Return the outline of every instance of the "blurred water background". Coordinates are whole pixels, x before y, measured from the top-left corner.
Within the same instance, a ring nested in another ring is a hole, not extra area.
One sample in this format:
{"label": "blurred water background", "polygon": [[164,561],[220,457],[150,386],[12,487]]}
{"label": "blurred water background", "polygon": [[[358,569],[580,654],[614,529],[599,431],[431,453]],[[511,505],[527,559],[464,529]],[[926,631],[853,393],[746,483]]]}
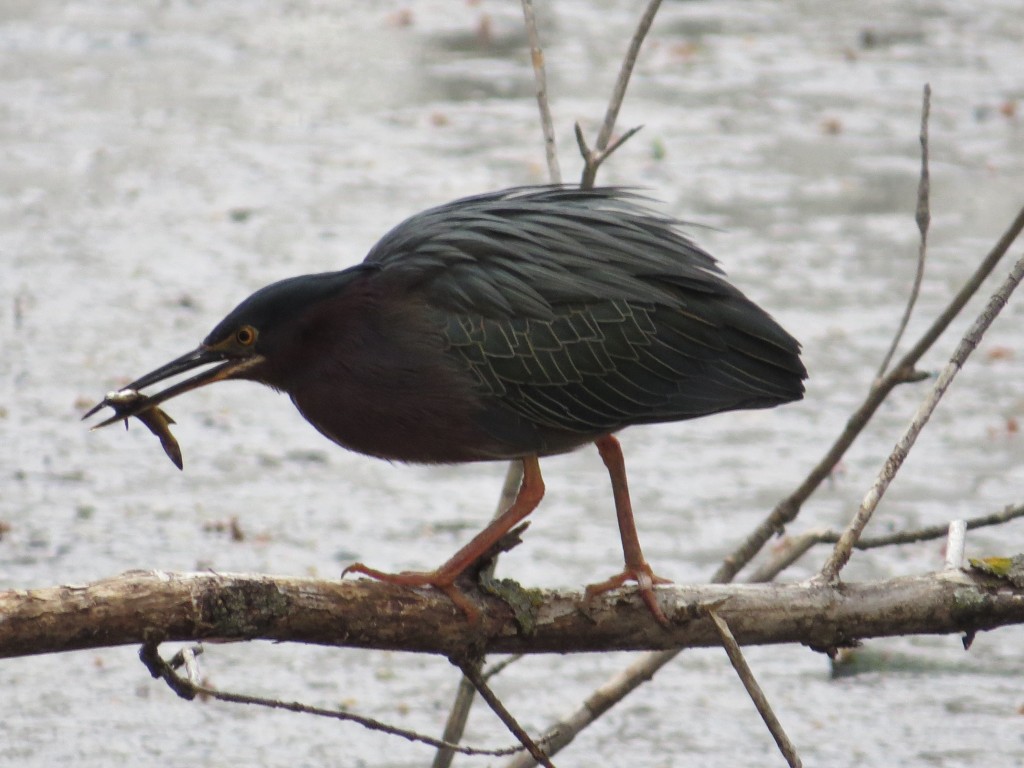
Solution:
{"label": "blurred water background", "polygon": [[[504,470],[500,464],[434,468],[395,466],[338,450],[305,424],[285,398],[252,385],[224,384],[191,395],[173,407],[186,472],[174,470],[146,430],[88,432],[78,416],[103,393],[193,347],[222,315],[253,290],[282,276],[347,267],[404,216],[458,196],[547,179],[519,5],[512,2],[422,2],[6,0],[0,8],[0,487],[0,588],[88,582],[131,569],[250,571],[333,577],[354,558],[388,570],[433,567],[490,516]],[[1023,15],[1012,0],[835,3],[693,0],[664,3],[640,61],[618,125],[645,127],[600,171],[599,182],[642,186],[670,214],[702,226],[692,230],[740,286],[802,340],[811,377],[805,402],[784,408],[627,431],[623,437],[642,542],[657,571],[680,582],[700,582],[816,461],[865,392],[896,325],[913,275],[920,97],[925,81],[934,87],[931,130],[933,217],[928,273],[908,339],[916,339],[1024,203]],[[218,704],[185,703],[148,677],[132,647],[0,661],[0,764],[24,766],[425,766],[430,749],[338,722]],[[749,659],[807,765],[1023,765],[1020,628],[980,636],[967,654],[956,637],[894,639],[869,645],[890,666],[832,681],[826,658],[799,647],[750,649]],[[1022,302],[1014,298],[945,400],[875,517],[873,533],[945,522],[1021,503],[1024,484]],[[716,766],[783,764],[721,651],[690,651],[578,738],[557,765]],[[211,647],[202,664],[215,686],[353,710],[437,735],[458,679],[446,660],[398,654],[247,644]],[[607,577],[621,560],[606,474],[594,450],[543,462],[549,492],[522,546],[502,560],[500,573],[529,585],[571,587]],[[558,0],[538,7],[562,166],[567,179],[579,178],[572,122],[594,136],[641,4],[619,0]],[[630,660],[628,653],[524,659],[494,683],[527,728],[541,729]],[[791,530],[843,525],[925,391],[920,384],[899,389]],[[845,577],[870,580],[942,567],[942,542],[855,555]],[[969,535],[969,555],[1017,553],[1024,535],[1020,523]],[[468,742],[505,746],[511,739],[482,707],[470,718]],[[941,368],[984,295],[926,357],[924,368]],[[809,577],[825,556],[823,549],[805,557],[786,578]],[[223,527],[236,515],[245,539],[233,542]],[[461,758],[457,766],[495,764],[494,760]]]}

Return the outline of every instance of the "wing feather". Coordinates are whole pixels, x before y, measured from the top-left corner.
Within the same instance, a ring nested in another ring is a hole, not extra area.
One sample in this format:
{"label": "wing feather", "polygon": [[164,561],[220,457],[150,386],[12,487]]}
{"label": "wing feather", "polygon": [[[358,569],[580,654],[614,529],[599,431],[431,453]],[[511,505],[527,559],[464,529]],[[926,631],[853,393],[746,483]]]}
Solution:
{"label": "wing feather", "polygon": [[616,430],[629,424],[690,418],[733,408],[765,407],[801,397],[805,373],[796,341],[725,279],[714,259],[681,233],[676,222],[649,211],[631,191],[613,188],[585,191],[567,187],[527,187],[468,198],[418,214],[389,232],[365,259],[406,289],[421,296],[444,334],[449,352],[471,375],[488,409],[505,408],[536,427],[590,434]]}

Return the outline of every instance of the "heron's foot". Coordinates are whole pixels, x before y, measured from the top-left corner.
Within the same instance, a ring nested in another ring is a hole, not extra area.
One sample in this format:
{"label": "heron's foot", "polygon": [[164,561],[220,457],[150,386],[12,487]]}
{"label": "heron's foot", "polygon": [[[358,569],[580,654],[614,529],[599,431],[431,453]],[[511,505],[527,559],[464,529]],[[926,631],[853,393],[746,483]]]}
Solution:
{"label": "heron's foot", "polygon": [[636,566],[627,565],[623,571],[604,581],[586,586],[585,599],[589,600],[597,595],[620,587],[628,581],[636,581],[641,598],[647,606],[653,616],[662,626],[669,627],[670,623],[658,602],[654,588],[655,584],[671,584],[671,580],[656,575],[648,563],[644,561]]}
{"label": "heron's foot", "polygon": [[426,572],[409,571],[397,573],[379,571],[357,562],[345,568],[342,572],[342,577],[349,573],[357,573],[379,581],[400,586],[411,587],[432,586],[445,594],[466,616],[469,623],[475,623],[479,617],[479,610],[461,589],[454,585],[455,580],[459,574],[446,572],[443,568]]}

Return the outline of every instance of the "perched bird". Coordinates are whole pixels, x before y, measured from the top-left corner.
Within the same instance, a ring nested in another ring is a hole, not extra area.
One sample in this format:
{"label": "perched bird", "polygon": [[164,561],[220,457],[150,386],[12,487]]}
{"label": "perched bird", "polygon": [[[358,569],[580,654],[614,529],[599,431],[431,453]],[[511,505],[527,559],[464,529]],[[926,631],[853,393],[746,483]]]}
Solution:
{"label": "perched bird", "polygon": [[[401,585],[432,585],[446,592],[472,618],[476,610],[455,584],[456,578],[538,505],[545,491],[538,460],[594,442],[610,475],[625,561],[624,570],[587,590],[590,595],[634,580],[655,618],[666,622],[652,586],[662,581],[643,557],[633,520],[622,453],[614,434],[631,425],[685,420],[729,410],[766,408],[802,398],[805,375],[799,344],[766,313],[725,280],[714,259],[681,233],[675,221],[652,212],[635,193],[617,188],[581,189],[559,186],[515,188],[461,199],[414,215],[387,233],[360,264],[344,270],[289,278],[260,289],[229,313],[196,349],[139,378],[117,397],[99,403],[116,408],[112,421],[146,413],[169,398],[227,378],[252,380],[288,394],[304,418],[329,439],[359,453],[403,462],[442,463],[519,459],[525,475],[514,503],[436,571],[386,574],[357,563],[347,569]],[[138,390],[209,363],[217,365],[149,397],[134,395]]]}

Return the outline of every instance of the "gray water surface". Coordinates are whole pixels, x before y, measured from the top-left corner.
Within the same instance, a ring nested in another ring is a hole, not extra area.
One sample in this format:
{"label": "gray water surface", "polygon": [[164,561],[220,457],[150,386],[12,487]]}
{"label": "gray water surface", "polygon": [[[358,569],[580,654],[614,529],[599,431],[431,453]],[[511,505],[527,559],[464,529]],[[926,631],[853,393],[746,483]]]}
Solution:
{"label": "gray water surface", "polygon": [[[11,527],[0,541],[0,588],[88,582],[131,569],[250,571],[332,577],[355,558],[389,570],[434,567],[490,516],[504,470],[499,464],[433,468],[395,466],[341,451],[310,429],[285,398],[249,384],[224,384],[192,394],[173,407],[186,472],[174,470],[146,430],[88,432],[78,416],[103,393],[193,347],[226,312],[254,289],[284,276],[347,267],[404,216],[461,195],[547,179],[517,3],[139,2],[7,0],[0,9],[0,520]],[[802,340],[811,377],[805,402],[783,408],[627,431],[623,437],[642,543],[657,571],[680,582],[701,581],[816,461],[864,394],[902,311],[918,245],[913,219],[921,87],[932,84],[932,226],[928,276],[907,338],[916,339],[1024,203],[1023,16],[1018,2],[725,2],[666,2],[642,56],[619,126],[645,125],[601,172],[601,182],[643,186],[666,213],[709,227],[692,230],[740,286]],[[333,721],[211,703],[185,703],[149,678],[132,647],[0,662],[0,764],[24,766],[425,766],[430,749]],[[981,635],[967,655],[956,637],[896,639],[869,647],[917,663],[832,681],[826,658],[797,647],[750,649],[749,660],[808,766],[1022,766],[1020,629]],[[941,406],[876,515],[874,532],[941,523],[1022,502],[1024,471],[1022,308],[1019,297],[1010,303]],[[587,731],[556,762],[564,766],[782,765],[782,761],[720,650],[687,653]],[[220,687],[337,707],[438,734],[458,678],[444,659],[249,643],[208,648],[203,670]],[[549,492],[522,546],[502,560],[501,572],[528,585],[574,587],[609,576],[621,557],[605,470],[592,449],[543,462]],[[572,121],[595,133],[640,4],[563,0],[540,8],[562,167],[568,179],[578,176]],[[633,657],[612,654],[525,659],[495,681],[498,693],[531,730],[564,713]],[[922,385],[899,389],[791,530],[840,525],[851,515],[923,393]],[[880,578],[941,568],[942,543],[855,555],[846,578]],[[1020,552],[1024,533],[1019,524],[970,534],[970,555]],[[468,742],[504,746],[511,738],[480,708],[469,721]],[[984,296],[923,361],[929,371],[941,367]],[[816,550],[786,576],[812,575],[826,554]],[[216,528],[236,515],[246,536],[238,543]]]}

